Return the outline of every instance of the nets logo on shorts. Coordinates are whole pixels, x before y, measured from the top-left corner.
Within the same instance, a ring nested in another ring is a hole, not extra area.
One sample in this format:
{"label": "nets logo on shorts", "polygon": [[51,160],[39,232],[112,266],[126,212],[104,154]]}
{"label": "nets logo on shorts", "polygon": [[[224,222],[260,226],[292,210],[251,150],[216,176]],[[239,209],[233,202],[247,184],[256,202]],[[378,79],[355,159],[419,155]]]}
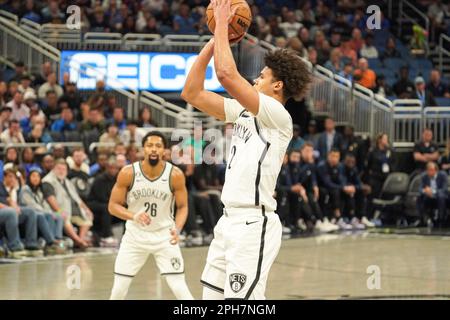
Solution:
{"label": "nets logo on shorts", "polygon": [[179,270],[181,266],[181,262],[179,258],[172,258],[171,261],[171,263],[173,267],[175,270]]}
{"label": "nets logo on shorts", "polygon": [[235,273],[229,275],[230,286],[233,292],[238,293],[244,286],[246,282],[247,278],[247,276],[243,274]]}

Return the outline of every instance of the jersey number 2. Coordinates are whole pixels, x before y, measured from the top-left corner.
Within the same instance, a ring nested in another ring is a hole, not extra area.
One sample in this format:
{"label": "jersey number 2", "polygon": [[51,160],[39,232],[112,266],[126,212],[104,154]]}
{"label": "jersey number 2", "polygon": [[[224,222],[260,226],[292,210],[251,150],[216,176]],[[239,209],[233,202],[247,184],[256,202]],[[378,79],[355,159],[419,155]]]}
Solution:
{"label": "jersey number 2", "polygon": [[150,212],[150,214],[152,217],[156,217],[157,213],[157,204],[155,203],[149,204],[151,203],[147,202],[145,204],[145,212],[148,213]]}
{"label": "jersey number 2", "polygon": [[228,169],[231,169],[231,164],[235,156],[236,152],[236,146],[233,146],[231,150],[231,156],[230,161],[228,165]]}

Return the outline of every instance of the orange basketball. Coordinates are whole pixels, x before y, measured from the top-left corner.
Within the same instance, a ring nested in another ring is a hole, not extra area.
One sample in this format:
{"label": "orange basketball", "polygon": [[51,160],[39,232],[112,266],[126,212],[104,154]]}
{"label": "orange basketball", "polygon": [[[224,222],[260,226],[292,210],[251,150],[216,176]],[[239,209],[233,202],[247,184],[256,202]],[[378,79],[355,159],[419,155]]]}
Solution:
{"label": "orange basketball", "polygon": [[[230,42],[239,42],[243,37],[249,28],[252,21],[252,15],[251,10],[248,4],[245,0],[231,0],[231,9],[233,10],[235,6],[239,6],[238,7],[232,20],[229,24],[229,38]],[[206,14],[207,24],[210,32],[214,34],[216,24],[215,22],[213,9],[210,3],[207,9]]]}

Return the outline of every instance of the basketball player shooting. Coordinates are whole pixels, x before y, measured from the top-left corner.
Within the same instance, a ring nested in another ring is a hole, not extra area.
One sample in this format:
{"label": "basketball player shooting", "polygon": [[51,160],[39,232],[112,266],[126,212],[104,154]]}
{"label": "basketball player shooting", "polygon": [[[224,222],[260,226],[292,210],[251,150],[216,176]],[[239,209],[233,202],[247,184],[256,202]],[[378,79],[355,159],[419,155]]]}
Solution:
{"label": "basketball player shooting", "polygon": [[[201,278],[204,299],[265,299],[265,289],[269,271],[280,249],[282,233],[282,229],[279,217],[275,214],[276,202],[273,197],[277,179],[288,144],[292,137],[292,120],[284,105],[290,97],[304,95],[311,78],[307,65],[293,52],[281,49],[267,54],[265,58],[266,65],[252,87],[238,72],[231,50],[228,35],[229,22],[234,16],[229,0],[213,0],[212,4],[216,26],[213,39],[206,44],[190,71],[182,95],[183,99],[205,113],[228,123],[234,123],[234,128],[221,199],[224,205],[224,212],[214,231],[214,238],[210,246],[206,264]],[[234,99],[229,99],[204,89],[205,74],[208,64],[213,56],[217,76],[221,84]]]}
{"label": "basketball player shooting", "polygon": [[[117,180],[110,197],[109,210],[111,214],[126,221],[126,231],[123,237],[115,264],[114,271],[114,283],[110,299],[125,299],[132,280],[146,262],[149,254],[153,254],[160,272],[164,276],[170,288],[177,299],[192,300],[193,298],[185,282],[184,269],[184,263],[178,243],[179,235],[186,221],[188,213],[187,194],[184,175],[180,169],[163,160],[164,151],[167,144],[165,137],[159,132],[152,131],[148,133],[143,139],[144,160],[136,162],[123,168],[119,173]],[[175,221],[173,211],[175,201],[176,207]]]}

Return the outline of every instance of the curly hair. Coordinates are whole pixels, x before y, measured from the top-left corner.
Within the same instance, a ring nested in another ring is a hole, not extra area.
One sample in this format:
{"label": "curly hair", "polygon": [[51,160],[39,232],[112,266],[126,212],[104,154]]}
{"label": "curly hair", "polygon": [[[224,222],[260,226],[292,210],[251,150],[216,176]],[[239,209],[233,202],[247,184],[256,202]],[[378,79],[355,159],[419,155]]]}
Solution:
{"label": "curly hair", "polygon": [[271,69],[274,77],[278,81],[283,81],[283,94],[285,99],[288,99],[292,97],[304,97],[312,80],[312,76],[308,66],[294,51],[287,49],[277,49],[266,54],[264,60],[267,67]]}

